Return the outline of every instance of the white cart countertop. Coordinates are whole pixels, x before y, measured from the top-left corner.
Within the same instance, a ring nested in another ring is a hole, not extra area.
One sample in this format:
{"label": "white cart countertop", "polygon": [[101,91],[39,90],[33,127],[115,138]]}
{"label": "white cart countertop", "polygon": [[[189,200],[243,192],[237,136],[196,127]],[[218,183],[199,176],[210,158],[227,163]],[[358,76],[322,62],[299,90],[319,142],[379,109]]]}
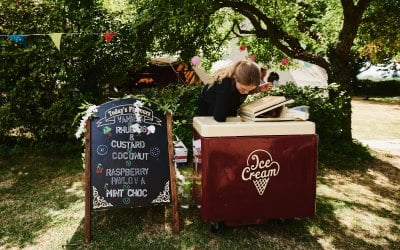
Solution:
{"label": "white cart countertop", "polygon": [[238,136],[246,136],[269,135],[294,135],[315,134],[315,123],[310,121],[277,121],[255,122],[244,122],[238,117],[228,117],[226,122],[216,122],[212,116],[193,117],[193,127],[201,136],[206,137]]}

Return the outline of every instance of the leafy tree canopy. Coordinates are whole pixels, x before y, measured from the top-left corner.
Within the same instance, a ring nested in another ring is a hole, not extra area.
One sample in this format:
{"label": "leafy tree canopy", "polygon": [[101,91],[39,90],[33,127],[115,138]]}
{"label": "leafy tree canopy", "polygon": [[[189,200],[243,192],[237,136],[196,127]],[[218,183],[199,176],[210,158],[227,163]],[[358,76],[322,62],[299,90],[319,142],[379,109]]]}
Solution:
{"label": "leafy tree canopy", "polygon": [[362,56],[366,57],[373,63],[385,62],[385,60],[394,58],[400,61],[400,34],[399,30],[400,20],[400,1],[390,0],[384,0],[380,1],[373,1],[363,17],[363,21],[360,27],[359,35],[357,41],[357,45]]}
{"label": "leafy tree canopy", "polygon": [[[350,97],[351,87],[363,61],[367,56],[371,59],[386,56],[392,56],[399,46],[399,36],[394,32],[398,18],[396,14],[399,4],[397,0],[384,0],[384,4],[377,0],[256,0],[205,0],[201,1],[185,0],[154,0],[142,1],[131,1],[138,6],[138,10],[136,23],[138,31],[145,31],[142,36],[148,43],[148,51],[163,51],[169,53],[177,53],[185,60],[196,54],[212,60],[220,59],[223,52],[223,45],[234,36],[240,37],[240,41],[246,43],[249,53],[255,55],[258,62],[269,63],[275,56],[285,56],[306,61],[320,66],[328,72],[329,82],[338,82],[340,89]],[[343,132],[341,136],[345,139],[351,139],[351,109],[350,98],[343,104],[343,113],[347,114],[342,121]],[[379,46],[378,53],[373,50],[367,50],[371,47]],[[380,26],[389,26],[382,29],[378,31]],[[330,99],[334,100],[336,96],[332,95]]]}
{"label": "leafy tree canopy", "polygon": [[[399,51],[398,12],[400,3],[396,0],[256,0],[131,0],[127,1],[97,0],[78,1],[72,0],[29,0],[1,0],[0,5],[0,33],[4,36],[0,40],[1,59],[0,68],[0,115],[2,124],[0,132],[4,134],[14,128],[29,131],[39,138],[51,134],[58,138],[66,135],[65,130],[73,130],[71,119],[76,113],[78,103],[83,100],[99,102],[106,100],[111,95],[118,96],[113,87],[122,88],[128,77],[127,71],[145,64],[150,56],[165,54],[178,55],[188,62],[193,55],[201,55],[205,62],[212,62],[220,59],[225,52],[225,45],[234,37],[238,37],[240,43],[246,44],[249,53],[255,55],[258,63],[280,62],[281,57],[295,58],[319,65],[327,70],[331,82],[339,82],[340,89],[349,95],[353,81],[363,59],[378,61],[392,56]],[[28,46],[24,47],[7,39],[7,34],[47,34],[53,32],[63,32],[61,51],[56,50],[47,36],[27,35]],[[342,106],[344,115],[339,118],[343,132],[341,136],[351,140],[351,106],[349,101],[344,101]],[[112,30],[118,34],[112,43],[105,43],[98,33]],[[332,103],[337,96],[333,94],[331,98]]]}
{"label": "leafy tree canopy", "polygon": [[[148,41],[149,51],[163,51],[169,53],[179,53],[183,59],[187,59],[198,53],[213,61],[221,58],[225,44],[233,37],[240,37],[240,41],[246,44],[250,53],[256,55],[257,62],[268,63],[275,58],[287,56],[304,60],[319,65],[327,70],[330,75],[332,81],[347,81],[351,75],[356,74],[354,68],[360,68],[357,63],[358,51],[369,59],[389,57],[398,51],[399,45],[399,35],[396,31],[396,25],[398,21],[399,2],[395,0],[361,0],[357,1],[349,0],[279,0],[269,1],[207,0],[201,1],[179,0],[151,0],[147,1],[133,1],[138,7],[137,20],[138,30],[146,30],[142,37]],[[345,79],[337,79],[335,75],[339,69],[349,69]],[[375,48],[379,45],[379,52],[371,50],[371,45]]]}

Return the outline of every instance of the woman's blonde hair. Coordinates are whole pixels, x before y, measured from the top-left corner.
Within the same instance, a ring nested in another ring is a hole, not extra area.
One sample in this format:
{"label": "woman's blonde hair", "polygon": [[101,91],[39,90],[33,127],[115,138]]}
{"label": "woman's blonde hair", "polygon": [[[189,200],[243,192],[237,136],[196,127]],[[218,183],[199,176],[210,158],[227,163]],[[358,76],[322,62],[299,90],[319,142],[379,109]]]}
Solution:
{"label": "woman's blonde hair", "polygon": [[215,81],[219,81],[227,77],[233,78],[237,81],[244,85],[259,85],[261,79],[260,76],[260,69],[257,64],[251,61],[246,61],[242,60],[244,61],[239,61],[233,65],[233,66],[218,70],[213,76]]}

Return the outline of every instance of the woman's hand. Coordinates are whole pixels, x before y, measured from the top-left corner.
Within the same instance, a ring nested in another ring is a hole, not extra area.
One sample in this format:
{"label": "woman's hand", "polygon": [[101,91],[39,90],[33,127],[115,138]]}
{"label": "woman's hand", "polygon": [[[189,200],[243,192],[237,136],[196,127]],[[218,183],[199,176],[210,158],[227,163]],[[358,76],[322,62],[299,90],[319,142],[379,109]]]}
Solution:
{"label": "woman's hand", "polygon": [[273,83],[269,82],[265,82],[267,83],[264,83],[258,86],[258,91],[261,92],[266,92],[271,90],[273,86]]}

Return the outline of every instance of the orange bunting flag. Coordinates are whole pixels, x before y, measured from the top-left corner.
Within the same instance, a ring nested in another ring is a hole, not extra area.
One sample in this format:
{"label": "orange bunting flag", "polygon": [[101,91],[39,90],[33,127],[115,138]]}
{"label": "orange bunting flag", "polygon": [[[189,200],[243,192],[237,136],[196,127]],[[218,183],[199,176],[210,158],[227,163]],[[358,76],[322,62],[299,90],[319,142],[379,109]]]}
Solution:
{"label": "orange bunting flag", "polygon": [[115,37],[116,33],[114,32],[105,32],[107,33],[103,33],[103,36],[106,42],[108,43]]}
{"label": "orange bunting flag", "polygon": [[48,35],[51,37],[51,38],[57,49],[60,50],[60,44],[61,38],[63,33],[52,33]]}

